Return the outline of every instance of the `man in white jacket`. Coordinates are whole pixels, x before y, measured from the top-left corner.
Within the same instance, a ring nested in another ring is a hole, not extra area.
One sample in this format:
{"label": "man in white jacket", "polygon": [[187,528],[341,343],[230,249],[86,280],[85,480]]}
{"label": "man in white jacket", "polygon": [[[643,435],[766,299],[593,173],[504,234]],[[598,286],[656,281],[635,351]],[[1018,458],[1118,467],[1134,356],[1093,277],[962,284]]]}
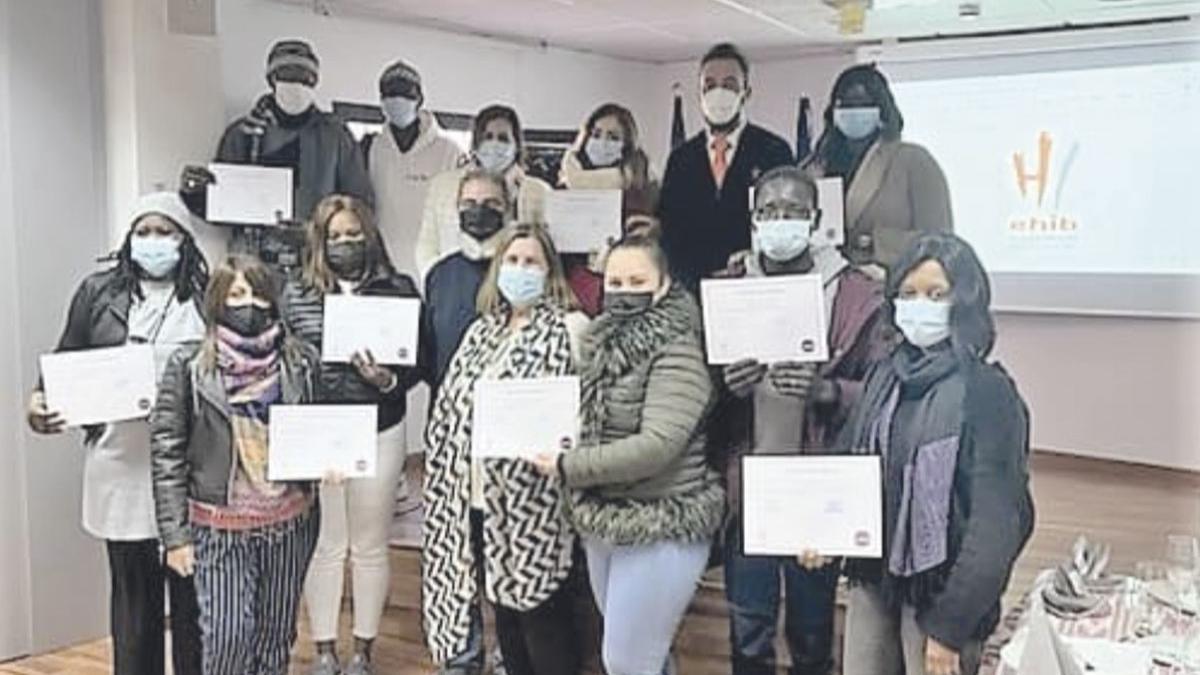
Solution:
{"label": "man in white jacket", "polygon": [[[429,183],[433,177],[459,165],[463,151],[440,127],[432,113],[423,109],[425,100],[420,75],[415,68],[403,61],[397,61],[384,70],[379,83],[381,103],[387,122],[383,131],[363,138],[363,148],[376,198],[378,224],[392,261],[398,271],[420,281],[416,262],[415,249]],[[421,384],[409,392],[408,408],[411,412],[404,421],[406,445],[410,454],[421,450],[429,390]],[[398,499],[405,501],[412,498],[413,487],[402,483]]]}
{"label": "man in white jacket", "polygon": [[433,114],[423,109],[425,99],[420,76],[416,69],[403,61],[397,61],[384,70],[379,83],[381,104],[388,123],[381,132],[367,137],[363,142],[371,180],[375,193],[379,226],[392,261],[399,271],[420,280],[416,265],[415,248],[429,182],[433,177],[460,164],[463,151],[439,126]]}

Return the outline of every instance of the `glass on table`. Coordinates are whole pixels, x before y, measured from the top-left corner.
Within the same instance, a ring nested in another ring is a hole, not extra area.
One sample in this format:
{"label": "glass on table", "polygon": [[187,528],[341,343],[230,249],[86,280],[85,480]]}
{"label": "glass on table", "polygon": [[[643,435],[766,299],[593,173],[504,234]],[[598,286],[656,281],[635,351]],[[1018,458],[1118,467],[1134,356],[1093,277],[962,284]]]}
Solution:
{"label": "glass on table", "polygon": [[1194,635],[1196,628],[1196,620],[1189,622],[1186,615],[1189,610],[1194,618],[1197,607],[1197,576],[1200,571],[1200,543],[1194,535],[1172,534],[1167,536],[1166,560],[1167,578],[1172,590],[1177,624],[1178,628],[1181,632],[1180,657],[1180,665],[1189,670],[1200,667],[1200,648]]}
{"label": "glass on table", "polygon": [[1151,585],[1165,580],[1167,576],[1167,567],[1164,563],[1154,560],[1143,560],[1136,563],[1134,569],[1135,582],[1130,585],[1131,593],[1128,602],[1133,615],[1132,627],[1136,638],[1143,638],[1161,633],[1165,617],[1162,611],[1157,611],[1158,604],[1150,592]]}

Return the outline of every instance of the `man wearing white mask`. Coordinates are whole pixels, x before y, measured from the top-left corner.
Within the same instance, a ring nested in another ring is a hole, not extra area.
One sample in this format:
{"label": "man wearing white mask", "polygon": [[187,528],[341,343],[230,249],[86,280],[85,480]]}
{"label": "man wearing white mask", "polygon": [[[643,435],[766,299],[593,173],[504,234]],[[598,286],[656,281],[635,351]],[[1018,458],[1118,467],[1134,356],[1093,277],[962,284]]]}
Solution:
{"label": "man wearing white mask", "polygon": [[700,103],[705,121],[705,130],[671,152],[663,179],[659,213],[663,228],[662,243],[675,277],[694,290],[700,279],[724,268],[731,254],[750,247],[749,188],[759,176],[776,166],[792,164],[794,160],[790,146],[783,138],[748,122],[745,107],[751,95],[748,60],[733,44],[724,43],[712,47],[701,60],[699,73]]}
{"label": "man wearing white mask", "polygon": [[460,234],[459,189],[464,176],[472,171],[482,171],[502,176],[512,201],[505,216],[517,223],[544,224],[544,205],[546,197],[552,189],[545,181],[526,173],[524,166],[525,145],[520,121],[515,109],[501,105],[488,105],[476,115],[473,126],[471,154],[467,165],[438,175],[431,181],[426,198],[416,250],[416,264],[422,280],[427,284],[428,280],[424,278],[438,261],[460,250],[462,241]]}
{"label": "man wearing white mask", "polygon": [[797,167],[787,166],[767,171],[757,182],[752,220],[752,250],[735,256],[724,277],[756,277],[801,274],[819,274],[825,289],[830,360],[823,364],[738,362],[724,368],[721,402],[713,419],[714,441],[723,451],[732,514],[725,536],[725,586],[730,608],[732,675],[775,675],[778,663],[774,648],[780,610],[785,616],[784,631],[791,662],[790,675],[829,675],[833,665],[833,616],[838,567],[811,554],[799,559],[743,556],[740,527],[740,456],[748,454],[828,453],[856,402],[870,366],[887,351],[888,343],[882,284],[850,265],[834,246],[809,244],[820,220],[814,180]]}
{"label": "man wearing white mask", "polygon": [[376,210],[380,230],[396,269],[418,279],[415,251],[426,194],[431,180],[439,174],[457,167],[462,161],[462,150],[440,127],[434,115],[424,108],[425,96],[420,73],[405,61],[398,61],[384,69],[379,82],[381,104],[387,123],[384,129],[363,139],[363,148],[377,201]]}
{"label": "man wearing white mask", "polygon": [[320,110],[316,105],[315,89],[319,78],[319,61],[311,46],[302,40],[282,40],[274,44],[268,55],[266,78],[272,92],[262,95],[248,115],[235,121],[224,132],[215,157],[216,162],[292,168],[294,189],[293,221],[279,228],[236,228],[231,244],[231,252],[255,254],[275,270],[286,270],[299,265],[299,253],[303,246],[303,228],[298,225],[307,220],[318,202],[330,194],[338,193],[357,197],[374,206],[374,194],[358,145],[345,125],[332,113]]}

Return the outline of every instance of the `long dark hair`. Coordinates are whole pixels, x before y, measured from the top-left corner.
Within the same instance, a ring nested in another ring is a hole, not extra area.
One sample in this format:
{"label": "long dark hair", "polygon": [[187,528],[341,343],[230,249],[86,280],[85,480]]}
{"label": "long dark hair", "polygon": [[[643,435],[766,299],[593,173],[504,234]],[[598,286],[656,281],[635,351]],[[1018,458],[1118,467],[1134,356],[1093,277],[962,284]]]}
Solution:
{"label": "long dark hair", "polygon": [[209,280],[209,267],[204,255],[199,249],[191,233],[169,216],[156,212],[141,215],[132,223],[121,246],[110,258],[116,261],[115,269],[117,283],[122,290],[131,294],[139,300],[143,298],[139,281],[141,277],[139,267],[132,257],[132,241],[136,224],[147,215],[159,215],[171,221],[182,235],[180,246],[180,260],[175,269],[173,281],[177,298],[181,303],[193,299],[199,307]]}
{"label": "long dark hair", "polygon": [[639,132],[632,112],[619,104],[609,102],[601,105],[589,115],[585,123],[576,149],[577,157],[586,168],[594,168],[583,149],[598,120],[608,117],[614,117],[622,129],[624,138],[621,165],[627,188],[644,189],[649,185],[649,160],[640,145]]}
{"label": "long dark hair", "polygon": [[910,245],[890,271],[886,289],[887,309],[889,316],[894,316],[894,306],[904,279],[916,268],[927,261],[934,260],[942,267],[951,287],[951,345],[960,356],[984,360],[993,349],[996,336],[994,320],[990,310],[991,294],[989,277],[973,248],[963,239],[953,234],[940,232],[922,235]]}
{"label": "long dark hair", "polygon": [[882,128],[878,135],[885,140],[899,140],[904,124],[903,116],[898,108],[887,80],[874,64],[863,64],[850,67],[840,74],[835,82],[823,115],[824,123],[823,132],[817,143],[814,156],[820,163],[826,175],[850,178],[857,169],[863,155],[851,150],[849,141],[834,123],[834,110],[839,99],[853,86],[860,85],[864,87],[872,102],[880,108]]}
{"label": "long dark hair", "polygon": [[334,194],[323,198],[316,206],[312,217],[307,226],[305,247],[301,275],[305,285],[326,293],[336,287],[336,276],[328,266],[326,253],[328,232],[332,219],[340,212],[350,212],[359,223],[364,236],[366,247],[364,274],[365,278],[383,274],[391,275],[394,270],[372,210],[365,202],[352,196]]}

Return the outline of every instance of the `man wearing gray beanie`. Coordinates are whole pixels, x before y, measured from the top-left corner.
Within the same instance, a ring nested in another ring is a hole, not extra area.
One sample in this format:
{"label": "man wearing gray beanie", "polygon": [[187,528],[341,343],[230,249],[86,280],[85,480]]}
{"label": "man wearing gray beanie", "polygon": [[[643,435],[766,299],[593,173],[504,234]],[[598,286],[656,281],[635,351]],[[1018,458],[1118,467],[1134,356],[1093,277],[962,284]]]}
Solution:
{"label": "man wearing gray beanie", "polygon": [[275,42],[267,57],[266,80],[272,91],[262,94],[249,114],[232,123],[223,134],[215,158],[215,162],[291,168],[293,172],[294,194],[294,221],[277,228],[237,227],[231,242],[231,252],[255,254],[276,271],[285,271],[298,265],[303,244],[303,222],[308,219],[317,203],[326,196],[337,193],[355,196],[374,206],[374,195],[358,145],[347,128],[334,114],[319,109],[315,102],[315,88],[319,80],[319,59],[309,43],[301,40],[289,39]]}

